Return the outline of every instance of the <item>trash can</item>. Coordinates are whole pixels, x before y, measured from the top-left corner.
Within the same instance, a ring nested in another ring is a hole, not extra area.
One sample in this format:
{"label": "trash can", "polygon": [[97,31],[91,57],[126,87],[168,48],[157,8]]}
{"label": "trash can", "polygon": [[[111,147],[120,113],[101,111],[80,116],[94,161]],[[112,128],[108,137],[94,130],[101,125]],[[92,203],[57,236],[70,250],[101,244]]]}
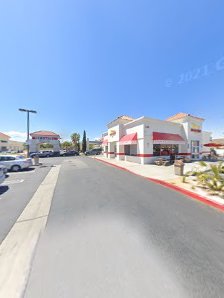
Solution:
{"label": "trash can", "polygon": [[183,160],[176,160],[174,163],[174,171],[175,175],[182,176],[184,175],[184,164]]}
{"label": "trash can", "polygon": [[37,166],[39,165],[39,157],[40,156],[36,155],[34,157],[34,165]]}

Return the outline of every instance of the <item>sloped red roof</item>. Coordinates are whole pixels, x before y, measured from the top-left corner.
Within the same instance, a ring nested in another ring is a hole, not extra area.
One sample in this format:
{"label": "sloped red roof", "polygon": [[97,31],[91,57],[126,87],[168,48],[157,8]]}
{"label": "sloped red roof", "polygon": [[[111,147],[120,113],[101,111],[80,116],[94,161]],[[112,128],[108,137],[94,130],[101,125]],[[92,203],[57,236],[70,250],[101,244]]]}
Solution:
{"label": "sloped red roof", "polygon": [[5,134],[0,132],[0,138],[8,138],[9,139],[11,137]]}
{"label": "sloped red roof", "polygon": [[60,137],[59,135],[51,131],[44,131],[40,130],[42,131],[37,131],[30,134],[32,136],[41,136],[56,137]]}
{"label": "sloped red roof", "polygon": [[204,120],[203,118],[197,117],[190,114],[179,112],[181,113],[178,113],[166,119],[167,121],[171,121],[181,119],[187,117],[185,116],[189,116],[200,120]]}

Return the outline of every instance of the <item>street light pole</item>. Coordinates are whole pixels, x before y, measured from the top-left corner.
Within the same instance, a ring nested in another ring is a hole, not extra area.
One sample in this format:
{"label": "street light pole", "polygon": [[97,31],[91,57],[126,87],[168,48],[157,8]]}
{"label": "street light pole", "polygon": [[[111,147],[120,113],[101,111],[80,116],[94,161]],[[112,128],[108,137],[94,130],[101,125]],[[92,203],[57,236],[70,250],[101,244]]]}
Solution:
{"label": "street light pole", "polygon": [[36,113],[38,112],[34,110],[22,109],[20,107],[19,111],[24,112],[28,113],[27,114],[27,157],[29,157],[29,133],[30,119],[29,114],[32,113]]}

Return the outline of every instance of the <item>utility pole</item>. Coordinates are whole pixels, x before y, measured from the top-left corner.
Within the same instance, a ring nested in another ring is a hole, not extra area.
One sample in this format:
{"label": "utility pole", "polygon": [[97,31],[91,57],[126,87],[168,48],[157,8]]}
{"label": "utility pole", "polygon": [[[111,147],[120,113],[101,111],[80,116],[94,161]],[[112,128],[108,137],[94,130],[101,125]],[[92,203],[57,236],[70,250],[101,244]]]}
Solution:
{"label": "utility pole", "polygon": [[27,114],[27,157],[29,157],[29,135],[30,119],[29,114],[32,113],[37,113],[37,111],[33,110],[31,110],[19,108],[19,111],[24,112],[28,113]]}

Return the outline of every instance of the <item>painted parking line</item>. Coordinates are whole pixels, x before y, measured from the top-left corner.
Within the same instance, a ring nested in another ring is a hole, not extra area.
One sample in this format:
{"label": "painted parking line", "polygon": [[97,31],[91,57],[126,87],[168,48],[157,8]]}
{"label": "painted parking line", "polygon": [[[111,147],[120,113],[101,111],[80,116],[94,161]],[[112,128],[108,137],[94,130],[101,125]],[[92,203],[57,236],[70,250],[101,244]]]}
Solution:
{"label": "painted parking line", "polygon": [[35,169],[28,171],[14,172],[9,172],[7,173],[11,176],[12,175],[25,174],[30,174],[35,172],[37,170]]}
{"label": "painted parking line", "polygon": [[6,181],[2,184],[6,186],[9,185],[16,184],[24,182],[24,179],[14,179],[16,180],[12,180]]}

